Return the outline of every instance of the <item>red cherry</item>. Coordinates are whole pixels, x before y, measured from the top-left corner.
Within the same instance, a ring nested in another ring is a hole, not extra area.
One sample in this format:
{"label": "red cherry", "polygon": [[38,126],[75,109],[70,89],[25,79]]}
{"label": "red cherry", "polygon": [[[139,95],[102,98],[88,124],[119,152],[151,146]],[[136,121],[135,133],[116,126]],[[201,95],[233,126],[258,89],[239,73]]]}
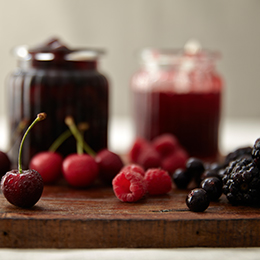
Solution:
{"label": "red cherry", "polygon": [[39,172],[43,179],[43,182],[47,184],[53,183],[57,181],[61,176],[61,171],[63,158],[62,157],[59,153],[55,152],[45,151],[46,152],[41,152],[32,157],[30,161],[29,168],[33,169]]}
{"label": "red cherry", "polygon": [[13,170],[8,172],[2,177],[1,184],[1,188],[4,195],[7,200],[12,204],[19,207],[25,208],[29,208],[35,205],[40,198],[42,194],[43,188],[44,187],[42,177],[37,171],[33,170],[25,170],[21,173],[17,170]]}
{"label": "red cherry", "polygon": [[68,183],[72,186],[77,187],[85,187],[89,186],[97,179],[98,175],[98,166],[94,158],[89,155],[85,154],[71,154],[65,158],[62,164],[62,170],[64,177]]}
{"label": "red cherry", "polygon": [[11,167],[11,163],[9,158],[6,153],[5,153],[1,151],[0,152],[0,177],[4,175],[7,171],[9,171]]}
{"label": "red cherry", "polygon": [[112,181],[115,176],[117,175],[124,165],[119,155],[108,150],[108,149],[104,149],[97,153],[97,154],[95,158],[96,163],[98,164],[99,170],[99,176],[104,182],[112,185]]}
{"label": "red cherry", "polygon": [[1,188],[6,199],[12,204],[19,207],[28,208],[34,206],[40,198],[44,187],[43,180],[40,174],[35,170],[22,170],[22,165],[21,161],[22,155],[22,150],[25,138],[31,129],[36,123],[45,119],[47,114],[41,112],[28,128],[23,137],[20,146],[18,156],[18,170],[13,170],[8,172],[2,177],[1,182]]}

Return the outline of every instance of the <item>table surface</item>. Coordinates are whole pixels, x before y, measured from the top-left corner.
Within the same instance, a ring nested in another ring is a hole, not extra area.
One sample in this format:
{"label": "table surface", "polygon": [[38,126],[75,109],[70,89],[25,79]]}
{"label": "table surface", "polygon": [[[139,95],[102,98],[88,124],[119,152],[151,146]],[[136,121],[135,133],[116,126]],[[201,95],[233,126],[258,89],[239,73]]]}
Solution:
{"label": "table surface", "polygon": [[[260,248],[184,248],[186,249],[179,248],[175,249],[89,249],[71,250],[55,249],[47,250],[37,249],[33,250],[21,249],[0,249],[0,255],[1,259],[29,259],[46,259],[47,256],[50,259],[116,259],[142,259],[145,257],[151,259],[167,259],[171,258],[178,259],[206,259],[218,259],[222,257],[228,258],[229,260],[236,259],[259,259]],[[223,119],[220,130],[220,151],[225,154],[239,147],[243,146],[252,145],[257,138],[260,137],[260,119],[244,118],[240,119],[236,119]],[[109,132],[109,145],[111,150],[120,153],[125,153],[129,148],[134,138],[132,121],[127,118],[115,118],[110,121]],[[0,128],[1,136],[5,136],[6,132],[5,123],[5,118],[0,118]],[[0,140],[0,149],[4,149],[6,145],[5,137]]]}

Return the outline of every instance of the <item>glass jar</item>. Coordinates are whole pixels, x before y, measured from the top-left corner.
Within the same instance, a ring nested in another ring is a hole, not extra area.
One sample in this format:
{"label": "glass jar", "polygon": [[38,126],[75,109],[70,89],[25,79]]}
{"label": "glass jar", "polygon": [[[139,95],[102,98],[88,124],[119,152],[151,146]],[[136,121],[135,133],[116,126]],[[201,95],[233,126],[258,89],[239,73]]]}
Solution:
{"label": "glass jar", "polygon": [[136,133],[137,136],[151,140],[157,136],[164,133],[170,133],[175,135],[183,146],[187,149],[189,155],[201,158],[216,158],[218,155],[218,137],[221,112],[222,80],[221,76],[215,71],[215,63],[220,54],[202,50],[198,43],[192,41],[187,44],[183,50],[166,50],[146,49],[141,54],[141,69],[133,75],[131,82],[131,87],[133,94],[133,110]]}
{"label": "glass jar", "polygon": [[[102,52],[97,50],[89,49],[70,49],[65,46],[57,39],[52,39],[45,44],[35,48],[28,48],[22,45],[14,50],[18,58],[18,67],[9,77],[7,83],[8,105],[8,116],[10,139],[11,143],[13,133],[18,129],[20,123],[25,120],[30,123],[34,120],[37,114],[44,111],[47,115],[46,120],[36,125],[29,134],[24,145],[22,161],[24,166],[28,166],[29,161],[32,156],[38,152],[49,149],[51,145],[58,136],[68,129],[64,121],[66,116],[72,116],[77,124],[84,122],[88,124],[88,129],[84,133],[84,139],[93,150],[97,151],[107,146],[108,108],[109,88],[107,78],[99,72],[97,67],[98,63],[98,59]],[[65,156],[76,151],[76,142],[72,136],[59,147],[58,151]],[[20,138],[14,142],[10,154],[12,162],[16,164]]]}

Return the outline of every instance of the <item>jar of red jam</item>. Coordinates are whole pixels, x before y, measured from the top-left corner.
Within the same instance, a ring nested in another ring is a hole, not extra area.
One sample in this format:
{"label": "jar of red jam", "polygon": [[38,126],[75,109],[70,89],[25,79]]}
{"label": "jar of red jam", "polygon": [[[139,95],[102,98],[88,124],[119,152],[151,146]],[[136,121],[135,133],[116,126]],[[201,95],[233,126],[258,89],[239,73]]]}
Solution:
{"label": "jar of red jam", "polygon": [[183,50],[169,50],[147,49],[141,53],[141,67],[139,71],[133,75],[131,82],[131,86],[133,94],[133,110],[136,133],[137,136],[151,140],[157,136],[164,133],[172,133],[178,138],[180,142],[187,150],[190,156],[202,158],[216,158],[218,155],[218,142],[219,126],[221,113],[222,77],[216,72],[215,63],[220,54],[213,52],[203,50],[197,42],[192,41],[188,43]]}
{"label": "jar of red jam", "polygon": [[[29,134],[24,145],[22,162],[27,167],[31,157],[38,152],[49,149],[55,139],[68,129],[64,121],[66,116],[72,116],[77,124],[85,122],[88,126],[86,131],[84,131],[84,139],[93,150],[97,151],[107,146],[108,108],[109,88],[107,78],[98,71],[98,59],[103,52],[95,49],[70,49],[64,45],[57,39],[51,39],[44,44],[35,48],[29,48],[22,46],[15,49],[15,53],[18,58],[18,66],[8,79],[7,83],[8,103],[8,115],[10,138],[13,142],[13,135],[19,127],[19,124],[24,121],[32,122],[38,113],[43,112],[47,114],[46,120],[35,126]],[[74,137],[70,136],[59,148],[58,151],[65,156],[76,151],[76,143]],[[10,156],[13,162],[16,163],[20,137],[16,141],[13,145]]]}

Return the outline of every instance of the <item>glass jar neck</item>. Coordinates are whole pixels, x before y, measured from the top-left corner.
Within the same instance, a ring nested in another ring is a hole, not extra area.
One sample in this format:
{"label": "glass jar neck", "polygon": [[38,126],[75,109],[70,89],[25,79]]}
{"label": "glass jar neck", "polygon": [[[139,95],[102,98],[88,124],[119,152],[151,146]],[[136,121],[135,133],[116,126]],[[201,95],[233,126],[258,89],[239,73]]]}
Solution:
{"label": "glass jar neck", "polygon": [[203,60],[191,58],[183,58],[183,57],[173,62],[167,63],[163,63],[154,61],[150,62],[143,62],[141,65],[142,69],[149,71],[161,71],[159,70],[166,71],[168,70],[173,71],[171,70],[178,71],[182,71],[187,72],[195,70],[207,72],[214,71],[216,66],[215,65],[215,61],[210,59],[206,60]]}
{"label": "glass jar neck", "polygon": [[33,60],[19,60],[18,62],[18,66],[25,69],[27,68],[44,69],[51,69],[78,70],[96,70],[97,68],[97,60],[84,61],[58,60],[38,61],[40,60],[31,59]]}

